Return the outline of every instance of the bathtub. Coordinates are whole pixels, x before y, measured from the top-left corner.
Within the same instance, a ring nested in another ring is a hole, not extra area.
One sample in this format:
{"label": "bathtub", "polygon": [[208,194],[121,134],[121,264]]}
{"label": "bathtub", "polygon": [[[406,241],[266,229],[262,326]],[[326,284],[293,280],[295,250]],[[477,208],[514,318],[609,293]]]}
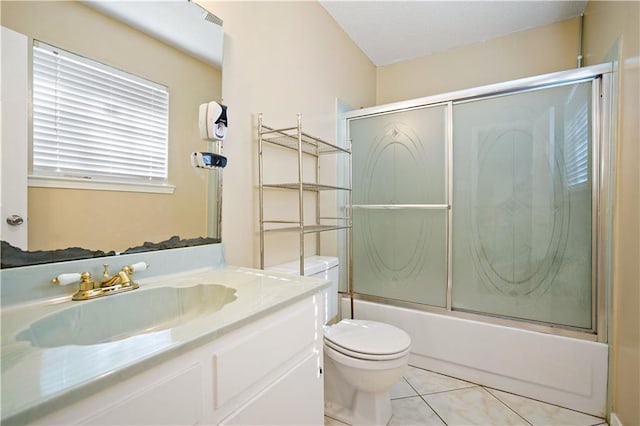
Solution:
{"label": "bathtub", "polygon": [[[375,320],[385,322],[401,328],[410,334],[412,339],[411,365],[505,391],[601,417],[606,417],[608,345],[601,343],[499,325],[428,312],[354,299],[354,317],[358,319]],[[341,303],[342,317],[350,317],[350,298],[343,297]]]}

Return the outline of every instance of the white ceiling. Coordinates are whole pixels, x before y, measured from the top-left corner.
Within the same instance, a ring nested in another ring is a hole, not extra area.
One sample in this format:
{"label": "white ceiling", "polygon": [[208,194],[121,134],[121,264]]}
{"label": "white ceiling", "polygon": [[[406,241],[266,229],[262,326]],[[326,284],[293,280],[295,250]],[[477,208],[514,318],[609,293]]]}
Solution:
{"label": "white ceiling", "polygon": [[488,40],[511,33],[546,25],[580,15],[584,11],[587,1],[566,1],[562,0],[548,1],[431,1],[427,0],[417,1],[390,0],[382,1],[366,1],[320,0],[321,4],[376,66],[386,65],[419,57],[465,45]]}

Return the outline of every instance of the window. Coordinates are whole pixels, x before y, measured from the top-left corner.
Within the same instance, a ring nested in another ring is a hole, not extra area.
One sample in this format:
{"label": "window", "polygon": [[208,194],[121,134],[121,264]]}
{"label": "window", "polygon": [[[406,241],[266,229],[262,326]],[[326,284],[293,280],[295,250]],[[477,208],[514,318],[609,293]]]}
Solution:
{"label": "window", "polygon": [[100,63],[36,41],[33,50],[33,175],[43,177],[66,178],[90,181],[101,181],[164,185],[167,181],[168,113],[168,92],[166,87]]}
{"label": "window", "polygon": [[590,112],[588,100],[582,92],[577,91],[575,86],[566,104],[564,113],[565,117],[564,129],[565,133],[565,152],[566,176],[568,187],[573,187],[589,183],[590,163],[590,135],[589,126],[590,122],[589,117]]}

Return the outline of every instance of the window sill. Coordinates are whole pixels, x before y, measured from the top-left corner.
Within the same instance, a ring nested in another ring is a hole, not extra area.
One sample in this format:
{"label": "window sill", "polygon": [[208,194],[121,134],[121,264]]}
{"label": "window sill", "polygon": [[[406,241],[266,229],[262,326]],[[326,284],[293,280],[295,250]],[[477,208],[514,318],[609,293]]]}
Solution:
{"label": "window sill", "polygon": [[154,193],[171,194],[175,191],[175,186],[167,184],[151,183],[139,183],[123,182],[103,180],[65,177],[37,176],[31,175],[28,178],[28,187],[58,188],[69,189],[93,190],[116,191],[133,192]]}

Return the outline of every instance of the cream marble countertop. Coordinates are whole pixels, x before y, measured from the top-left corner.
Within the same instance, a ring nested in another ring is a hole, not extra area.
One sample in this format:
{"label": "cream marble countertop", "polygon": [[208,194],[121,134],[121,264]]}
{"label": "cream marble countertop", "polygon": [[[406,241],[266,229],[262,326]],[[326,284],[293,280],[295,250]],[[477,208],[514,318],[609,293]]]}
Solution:
{"label": "cream marble countertop", "polygon": [[[44,348],[32,346],[29,342],[16,340],[16,336],[38,319],[81,304],[100,302],[100,298],[90,301],[72,301],[67,297],[7,307],[2,310],[1,382],[2,400],[2,423],[21,423],[37,418],[114,384],[127,377],[159,364],[173,356],[211,341],[229,332],[329,286],[329,282],[318,279],[286,275],[248,268],[226,266],[215,268],[205,268],[173,274],[136,280],[141,288],[128,294],[160,287],[188,287],[200,284],[220,284],[236,289],[237,299],[216,312],[200,316],[171,328],[136,335],[120,340],[90,345],[72,345]],[[124,293],[103,298],[128,296]],[[144,309],[144,306],[131,306],[131,309]],[[107,319],[95,318],[96,324]],[[114,319],[119,315],[113,312]]]}

